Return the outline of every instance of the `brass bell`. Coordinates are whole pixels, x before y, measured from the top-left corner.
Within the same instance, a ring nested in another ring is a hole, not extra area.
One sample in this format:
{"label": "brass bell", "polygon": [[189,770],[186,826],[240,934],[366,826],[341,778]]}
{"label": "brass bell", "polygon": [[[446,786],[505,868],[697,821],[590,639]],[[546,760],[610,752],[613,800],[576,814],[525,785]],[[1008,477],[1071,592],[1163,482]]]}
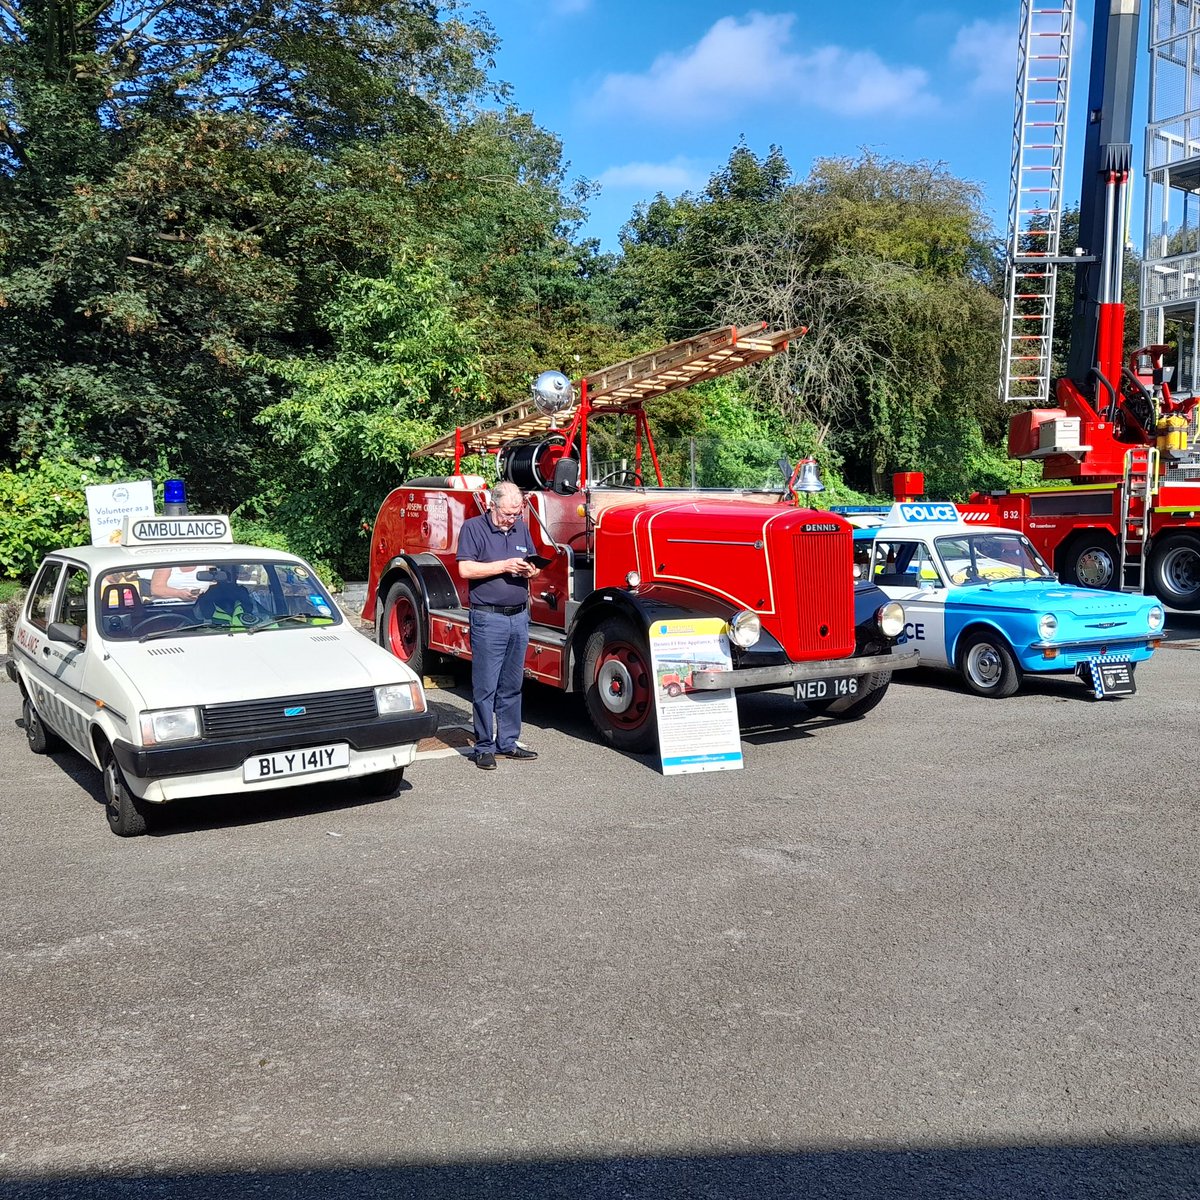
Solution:
{"label": "brass bell", "polygon": [[807,458],[799,461],[795,474],[795,480],[792,486],[793,490],[798,493],[813,493],[826,490],[820,477],[819,468],[815,459]]}

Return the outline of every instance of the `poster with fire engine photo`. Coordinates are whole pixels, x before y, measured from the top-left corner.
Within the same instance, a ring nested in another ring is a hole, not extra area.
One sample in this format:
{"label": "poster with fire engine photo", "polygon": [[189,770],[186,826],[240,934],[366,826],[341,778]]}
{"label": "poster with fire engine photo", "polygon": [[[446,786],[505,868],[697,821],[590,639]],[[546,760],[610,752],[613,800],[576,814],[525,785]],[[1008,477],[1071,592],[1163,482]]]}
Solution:
{"label": "poster with fire engine photo", "polygon": [[669,774],[739,769],[743,766],[736,701],[733,689],[716,691],[695,689],[692,684],[694,672],[732,668],[725,622],[717,617],[656,621],[649,630],[662,771]]}

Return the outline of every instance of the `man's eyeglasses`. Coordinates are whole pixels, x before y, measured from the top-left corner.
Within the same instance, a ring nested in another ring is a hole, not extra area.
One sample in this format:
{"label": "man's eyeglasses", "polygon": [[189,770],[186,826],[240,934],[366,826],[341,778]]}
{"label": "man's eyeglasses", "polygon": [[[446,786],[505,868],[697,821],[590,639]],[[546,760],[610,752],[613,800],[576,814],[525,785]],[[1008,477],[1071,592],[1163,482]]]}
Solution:
{"label": "man's eyeglasses", "polygon": [[520,506],[515,508],[503,508],[497,505],[492,505],[492,511],[496,516],[508,519],[514,519],[521,516],[525,506],[523,501]]}

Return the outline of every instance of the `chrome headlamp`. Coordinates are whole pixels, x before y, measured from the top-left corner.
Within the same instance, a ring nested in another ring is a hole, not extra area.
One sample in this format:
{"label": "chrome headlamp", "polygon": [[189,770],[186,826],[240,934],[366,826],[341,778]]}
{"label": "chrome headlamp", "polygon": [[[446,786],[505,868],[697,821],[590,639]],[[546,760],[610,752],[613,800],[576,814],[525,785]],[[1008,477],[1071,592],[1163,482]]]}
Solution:
{"label": "chrome headlamp", "polygon": [[743,649],[753,646],[760,638],[762,629],[761,620],[757,613],[750,610],[742,610],[734,615],[729,624],[729,637],[732,642]]}
{"label": "chrome headlamp", "polygon": [[1048,641],[1052,639],[1056,633],[1058,628],[1058,618],[1053,614],[1048,613],[1041,616],[1038,621],[1038,629],[1039,635],[1044,641]]}
{"label": "chrome headlamp", "polygon": [[1147,613],[1149,626],[1151,632],[1158,632],[1163,628],[1165,617],[1164,609],[1161,606],[1155,605]]}
{"label": "chrome headlamp", "polygon": [[898,637],[903,631],[906,619],[903,606],[897,601],[892,600],[880,607],[876,613],[876,622],[881,632],[888,638]]}

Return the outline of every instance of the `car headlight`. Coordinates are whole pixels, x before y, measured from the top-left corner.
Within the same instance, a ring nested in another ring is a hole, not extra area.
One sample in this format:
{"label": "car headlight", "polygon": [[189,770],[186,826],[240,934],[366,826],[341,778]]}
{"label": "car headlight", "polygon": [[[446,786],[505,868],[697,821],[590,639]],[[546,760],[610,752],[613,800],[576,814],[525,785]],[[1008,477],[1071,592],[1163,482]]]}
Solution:
{"label": "car headlight", "polygon": [[878,609],[876,613],[876,622],[881,632],[888,638],[898,637],[903,631],[906,619],[903,606],[897,601],[890,601]]}
{"label": "car headlight", "polygon": [[1047,613],[1041,616],[1038,621],[1038,631],[1041,638],[1046,641],[1051,640],[1057,632],[1059,622],[1057,618],[1054,614]]}
{"label": "car headlight", "polygon": [[1165,616],[1163,608],[1155,604],[1148,613],[1148,621],[1151,632],[1157,632],[1163,627]]}
{"label": "car headlight", "polygon": [[382,716],[399,713],[424,711],[425,707],[424,693],[420,683],[416,681],[378,686],[374,689],[378,714]]}
{"label": "car headlight", "polygon": [[143,712],[140,716],[140,726],[143,746],[151,746],[163,743],[200,738],[200,723],[199,710],[194,707],[187,707]]}
{"label": "car headlight", "polygon": [[756,644],[761,635],[761,620],[757,613],[749,610],[742,610],[734,615],[729,624],[729,638],[738,646],[742,648],[748,648]]}

